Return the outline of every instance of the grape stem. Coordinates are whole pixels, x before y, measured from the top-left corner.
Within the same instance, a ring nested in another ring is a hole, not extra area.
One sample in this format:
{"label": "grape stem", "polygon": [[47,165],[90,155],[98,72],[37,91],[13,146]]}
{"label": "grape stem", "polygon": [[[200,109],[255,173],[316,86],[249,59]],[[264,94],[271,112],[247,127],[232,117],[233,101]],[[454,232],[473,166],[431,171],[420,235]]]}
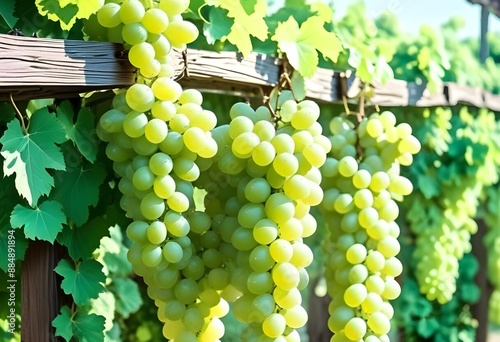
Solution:
{"label": "grape stem", "polygon": [[359,96],[358,111],[356,114],[358,122],[359,124],[365,116],[365,92],[366,91],[362,90]]}
{"label": "grape stem", "polygon": [[25,124],[23,116],[15,103],[15,102],[13,98],[12,93],[9,93],[9,95],[10,101],[16,113],[19,118],[23,131],[24,132],[26,133],[27,129]]}
{"label": "grape stem", "polygon": [[344,95],[342,95],[342,100],[344,107],[345,113],[348,115],[352,114],[350,112],[350,111],[347,101],[347,97]]}
{"label": "grape stem", "polygon": [[183,77],[189,78],[190,74],[189,73],[188,63],[187,54],[187,49],[186,49],[182,51],[182,57],[184,65],[183,68],[182,73],[179,79],[185,78]]}
{"label": "grape stem", "polygon": [[294,92],[293,86],[291,81],[290,76],[294,71],[293,67],[291,65],[285,55],[282,59],[282,70],[278,86],[279,92],[283,89],[287,89],[291,91],[292,95],[296,102],[298,102]]}

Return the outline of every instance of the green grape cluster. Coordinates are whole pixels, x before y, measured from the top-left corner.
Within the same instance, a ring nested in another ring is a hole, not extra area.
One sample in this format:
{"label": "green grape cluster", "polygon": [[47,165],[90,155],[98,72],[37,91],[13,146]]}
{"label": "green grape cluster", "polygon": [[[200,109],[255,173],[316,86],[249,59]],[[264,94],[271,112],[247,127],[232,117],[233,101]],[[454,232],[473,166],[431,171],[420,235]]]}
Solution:
{"label": "green grape cluster", "polygon": [[183,21],[180,14],[188,8],[189,0],[151,2],[152,7],[146,7],[139,0],[125,0],[119,4],[114,2],[107,3],[96,13],[99,24],[108,29],[108,35],[120,33],[129,51],[128,57],[140,74],[136,83],[124,91],[118,92],[113,100],[113,108],[102,115],[98,123],[97,135],[107,143],[106,154],[113,162],[113,169],[120,178],[117,186],[123,195],[119,205],[133,221],[127,228],[127,235],[132,242],[128,254],[135,273],[143,277],[148,287],[148,293],[158,307],[158,318],[164,324],[163,335],[171,341],[217,341],[224,335],[224,326],[220,318],[228,312],[230,306],[220,295],[223,279],[220,275],[222,260],[212,241],[210,216],[196,208],[194,182],[198,179],[207,159],[215,157],[217,150],[217,143],[211,134],[217,123],[216,114],[202,108],[203,96],[198,90],[184,89],[171,78],[173,72],[167,61],[171,47],[182,48],[197,37],[198,31],[193,24]]}
{"label": "green grape cluster", "polygon": [[[174,71],[169,61],[170,48],[183,49],[198,37],[198,29],[193,23],[183,20],[182,14],[189,6],[190,0],[156,0],[148,2],[137,0],[124,0],[122,1],[107,1],[96,14],[92,16],[84,25],[84,31],[90,39],[95,40],[108,41],[123,44],[128,51],[128,57],[131,64],[139,70],[139,74],[145,78],[151,78],[159,76],[170,77]],[[170,95],[166,89],[163,93],[166,97]],[[135,109],[133,100],[131,106]]]}
{"label": "green grape cluster", "polygon": [[488,313],[488,318],[490,322],[497,325],[500,324],[500,291],[496,288],[495,288],[492,293],[489,300]]}
{"label": "green grape cluster", "polygon": [[411,180],[420,184],[420,191],[409,197],[404,204],[406,211],[405,218],[415,238],[416,249],[413,254],[416,264],[413,271],[422,292],[430,300],[435,300],[441,304],[449,302],[456,290],[456,281],[459,275],[459,260],[473,248],[470,242],[471,235],[477,233],[478,227],[474,219],[480,203],[483,199],[485,190],[498,182],[498,174],[495,170],[500,163],[499,150],[494,138],[498,128],[494,114],[485,110],[470,112],[469,108],[463,107],[455,112],[451,109],[439,108],[409,113],[404,118],[415,127],[416,133],[425,148],[424,153],[420,153],[416,158],[416,167],[409,169],[407,173]]}
{"label": "green grape cluster", "polygon": [[322,130],[317,120],[320,108],[312,101],[303,101],[299,103],[289,99],[280,106],[281,120],[276,130],[269,108],[262,106],[255,110],[245,103],[237,103],[230,110],[230,124],[218,127],[212,133],[218,144],[218,153],[206,173],[195,183],[206,191],[205,202],[206,212],[213,217],[214,229],[221,237],[220,250],[225,259],[230,283],[221,295],[233,303],[235,318],[247,324],[241,336],[242,341],[301,341],[297,329],[305,325],[308,317],[305,309],[301,306],[302,300],[300,291],[307,286],[309,279],[306,268],[313,260],[312,250],[302,241],[316,231],[316,221],[309,212],[311,206],[319,205],[324,195],[319,184],[321,180],[319,169],[323,164],[331,147],[330,141],[321,134]]}
{"label": "green grape cluster", "polygon": [[357,126],[342,116],[333,118],[330,123],[332,149],[321,171],[323,178],[321,185],[325,192],[320,208],[324,216],[328,234],[323,246],[326,255],[325,276],[332,301],[329,306],[330,318],[327,325],[334,334],[332,341],[363,341],[368,342],[389,341],[390,321],[394,313],[390,300],[396,299],[402,290],[396,279],[402,272],[402,264],[397,256],[400,250],[398,239],[400,229],[395,221],[399,213],[399,207],[396,201],[411,193],[413,189],[411,182],[400,174],[400,165],[411,165],[414,155],[420,150],[420,143],[412,134],[412,128],[406,123],[396,124],[396,117],[390,112],[379,113],[375,113],[361,120]]}
{"label": "green grape cluster", "polygon": [[500,238],[500,189],[496,186],[487,189],[487,202],[486,211],[484,217],[485,222],[488,227],[488,230],[484,237],[484,241],[487,251],[488,261],[487,265],[488,269],[488,278],[493,287],[493,291],[489,300],[489,310],[488,314],[490,322],[499,325],[500,323]]}
{"label": "green grape cluster", "polygon": [[[456,280],[459,275],[459,260],[471,250],[470,236],[477,231],[477,225],[470,215],[466,206],[467,200],[463,198],[453,202],[445,200],[449,205],[443,209],[438,205],[426,199],[420,194],[416,194],[410,202],[407,217],[413,231],[418,232],[413,256],[417,261],[415,271],[415,276],[420,286],[420,291],[425,294],[428,300],[436,300],[442,304],[449,302],[456,290]],[[465,192],[461,196],[467,197],[469,193]]]}

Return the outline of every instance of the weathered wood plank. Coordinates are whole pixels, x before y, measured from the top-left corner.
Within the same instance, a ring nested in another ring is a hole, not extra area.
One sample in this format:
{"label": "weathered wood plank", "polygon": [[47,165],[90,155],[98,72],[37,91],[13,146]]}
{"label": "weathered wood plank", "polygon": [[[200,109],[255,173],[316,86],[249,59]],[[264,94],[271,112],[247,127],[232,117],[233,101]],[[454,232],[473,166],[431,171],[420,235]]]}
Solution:
{"label": "weathered wood plank", "polygon": [[450,105],[456,105],[459,103],[469,104],[476,107],[480,108],[485,106],[484,98],[483,97],[483,93],[481,89],[455,83],[446,83],[445,85],[444,92]]}
{"label": "weathered wood plank", "polygon": [[78,93],[95,90],[125,87],[131,84],[134,80],[134,69],[129,63],[120,45],[106,43],[48,39],[0,35],[0,100],[8,98],[10,92],[15,99],[53,97],[71,97],[78,96]]}
{"label": "weathered wood plank", "polygon": [[21,302],[22,308],[21,341],[41,341],[45,342],[60,341],[61,339],[54,337],[54,329],[52,326],[52,321],[59,313],[60,309],[63,305],[67,305],[71,306],[71,298],[64,294],[60,286],[61,278],[53,270],[64,255],[66,249],[57,244],[53,245],[45,241],[31,241],[28,248],[23,262],[21,268]]}
{"label": "weathered wood plank", "polygon": [[234,52],[222,52],[218,53],[193,49],[189,49],[184,57],[181,52],[175,51],[172,62],[176,71],[175,76],[180,79],[180,83],[188,87],[202,89],[219,92],[227,92],[235,94],[240,94],[244,96],[261,96],[270,88],[275,87],[279,80],[279,60],[273,57],[259,54],[251,54],[245,58]]}
{"label": "weathered wood plank", "polygon": [[[15,100],[34,98],[61,97],[77,97],[79,93],[91,91],[126,87],[134,83],[134,68],[129,64],[126,53],[121,46],[108,43],[45,39],[0,35],[0,101],[7,100],[11,92]],[[227,93],[249,97],[258,97],[265,94],[279,82],[281,68],[280,61],[274,57],[258,54],[251,54],[245,58],[234,52],[216,52],[188,49],[186,54],[176,51],[171,55],[176,77],[183,86],[207,91]],[[461,103],[478,107],[485,107],[500,112],[500,97],[476,88],[450,83],[432,94],[424,85],[397,80],[393,80],[384,85],[374,83],[374,96],[369,99],[369,104],[383,106],[414,106],[421,107],[444,106],[453,106]],[[339,72],[319,68],[314,77],[306,82],[306,95],[311,99],[324,102],[342,102],[342,85],[346,85],[346,80]],[[345,93],[352,102],[359,93],[360,85],[359,79],[354,79]]]}

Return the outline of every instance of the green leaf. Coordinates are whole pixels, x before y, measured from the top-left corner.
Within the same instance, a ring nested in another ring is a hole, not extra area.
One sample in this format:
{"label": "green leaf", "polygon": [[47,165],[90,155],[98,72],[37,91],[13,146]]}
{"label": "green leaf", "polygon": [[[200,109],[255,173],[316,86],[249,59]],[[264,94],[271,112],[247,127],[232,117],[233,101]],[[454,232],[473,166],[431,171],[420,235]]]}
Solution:
{"label": "green leaf", "polygon": [[435,178],[432,178],[424,174],[419,174],[417,177],[417,182],[419,191],[421,192],[426,199],[429,199],[435,196],[438,196],[441,192],[439,184]]}
{"label": "green leaf", "polygon": [[299,27],[297,22],[292,16],[285,22],[278,25],[274,35],[271,39],[277,42],[280,50],[285,53],[291,65],[302,74],[302,76],[307,78],[313,76],[317,68],[319,60],[317,51],[321,52],[324,57],[336,61],[340,52],[342,51],[342,45],[339,39],[334,33],[326,31],[324,27],[324,22],[318,15],[310,18]]}
{"label": "green leaf", "polygon": [[2,17],[10,28],[13,29],[16,24],[17,20],[19,19],[14,16],[14,9],[15,1],[13,0],[2,0],[0,3],[0,17]]}
{"label": "green leaf", "polygon": [[102,342],[104,339],[104,330],[105,318],[101,316],[94,314],[88,314],[79,310],[74,318],[73,326],[73,330],[76,336],[79,341],[92,342]]}
{"label": "green leaf", "polygon": [[77,5],[66,1],[66,5],[62,5],[60,0],[34,0],[40,14],[43,15],[48,16],[49,19],[53,21],[61,21],[61,29],[69,30],[76,21],[76,17],[79,9]]}
{"label": "green leaf", "polygon": [[255,12],[255,8],[258,2],[258,0],[246,0],[241,2],[241,5],[247,14],[250,15],[254,13]]}
{"label": "green leaf", "polygon": [[102,257],[103,264],[105,265],[109,272],[116,274],[114,275],[128,276],[132,271],[132,266],[127,257],[128,250],[123,243],[123,235],[120,226],[116,225],[109,228],[110,237],[104,236],[100,241],[99,252]]}
{"label": "green leaf", "polygon": [[35,112],[31,118],[29,127],[28,134],[24,133],[18,120],[16,118],[7,124],[7,129],[4,134],[0,139],[0,144],[3,144],[1,155],[6,159],[3,166],[4,174],[9,176],[16,172],[16,187],[20,195],[26,198],[30,205],[34,207],[41,195],[48,195],[52,186],[54,185],[53,179],[47,171],[47,169],[65,170],[65,164],[60,148],[55,144],[66,141],[65,133],[61,125],[54,115],[49,114],[47,107]]}
{"label": "green leaf", "polygon": [[214,44],[217,40],[221,40],[225,37],[230,34],[234,21],[233,19],[228,17],[228,11],[222,8],[211,7],[208,18],[208,23],[205,23],[203,27],[203,32],[209,44]]}
{"label": "green leaf", "polygon": [[331,6],[323,2],[318,1],[311,4],[310,5],[313,12],[316,12],[317,16],[321,18],[325,23],[329,23],[332,21],[333,15],[333,11]]}
{"label": "green leaf", "polygon": [[30,100],[27,106],[26,111],[28,117],[31,117],[37,110],[50,106],[54,104],[54,99],[37,99],[33,100]]}
{"label": "green leaf", "polygon": [[86,304],[90,299],[97,298],[100,292],[104,290],[102,283],[105,283],[106,277],[102,271],[103,265],[94,260],[86,260],[79,264],[76,268],[64,259],[59,262],[54,271],[64,278],[61,284],[61,287],[66,294],[71,294],[76,304],[80,306]]}
{"label": "green leaf", "polygon": [[306,96],[306,83],[304,79],[300,73],[295,72],[292,74],[291,81],[291,86],[293,90],[293,94],[295,98],[296,101],[302,101]]}
{"label": "green leaf", "polygon": [[417,330],[420,335],[425,338],[428,338],[432,336],[440,326],[438,321],[434,318],[430,319],[422,318],[424,319],[419,320],[417,324]]}
{"label": "green leaf", "polygon": [[68,342],[72,339],[73,335],[78,341],[85,342],[102,342],[104,339],[104,317],[93,314],[89,314],[81,309],[73,316],[71,310],[66,306],[61,307],[61,313],[53,320],[52,324],[56,329],[55,335],[63,337]]}
{"label": "green leaf", "polygon": [[356,75],[360,78],[362,82],[367,83],[371,82],[375,71],[375,67],[367,58],[363,57],[362,57],[356,70]]}
{"label": "green leaf", "polygon": [[55,336],[60,336],[66,340],[66,341],[70,341],[73,336],[72,321],[72,315],[71,310],[66,306],[62,306],[60,313],[52,322],[52,326],[56,329]]}
{"label": "green leaf", "polygon": [[70,257],[74,260],[82,259],[83,260],[90,258],[95,250],[99,247],[101,238],[109,233],[108,231],[110,224],[103,216],[97,216],[80,227],[71,228],[70,226],[65,226],[62,232],[58,235],[57,240],[59,243],[67,247]]}
{"label": "green leaf", "polygon": [[479,265],[477,259],[471,255],[470,254],[466,254],[460,261],[459,265],[460,267],[460,277],[464,277],[462,278],[467,279],[473,280],[475,276],[479,269]]}
{"label": "green leaf", "polygon": [[462,300],[466,303],[472,304],[478,301],[481,295],[481,291],[478,286],[474,283],[473,282],[471,283],[467,283],[460,286],[460,296]]}
{"label": "green leaf", "polygon": [[87,312],[90,314],[95,314],[101,316],[105,318],[105,322],[104,327],[105,331],[111,330],[113,326],[113,321],[115,317],[115,307],[116,299],[112,292],[107,291],[100,293],[97,299],[91,299],[90,304],[91,309]]}
{"label": "green leaf", "polygon": [[117,278],[113,280],[113,287],[110,287],[111,291],[115,294],[116,300],[116,311],[125,318],[128,318],[131,313],[138,311],[141,306],[143,302],[140,293],[139,288],[137,283],[132,280],[128,278]]}
{"label": "green leaf", "polygon": [[66,132],[67,137],[76,144],[77,147],[81,154],[89,161],[93,163],[95,161],[98,149],[97,148],[97,144],[98,140],[95,133],[95,119],[94,115],[90,109],[86,108],[81,109],[78,115],[76,123],[73,123],[73,111],[69,101],[65,101],[58,106],[57,113],[59,121],[61,122]]}
{"label": "green leaf", "polygon": [[12,227],[19,228],[24,226],[24,232],[26,237],[33,240],[37,239],[41,240],[45,240],[53,243],[58,233],[63,230],[63,225],[66,221],[66,217],[62,211],[62,207],[60,203],[56,201],[46,201],[36,208],[30,208],[17,204],[12,212],[10,222]]}
{"label": "green leaf", "polygon": [[53,198],[59,201],[63,206],[63,210],[69,219],[74,221],[77,226],[81,226],[88,220],[89,214],[89,207],[97,205],[99,198],[99,187],[103,182],[106,175],[102,167],[96,165],[89,168],[77,168],[69,170],[66,172],[57,172],[55,175],[55,188],[53,192]]}
{"label": "green leaf", "polygon": [[70,30],[75,23],[77,19],[88,19],[93,14],[97,12],[104,4],[104,0],[34,0],[40,14],[48,17],[51,21],[59,22],[63,30]]}
{"label": "green leaf", "polygon": [[264,19],[267,13],[267,5],[266,0],[256,0],[254,6],[253,5],[254,11],[250,14],[248,14],[241,2],[232,0],[208,0],[205,2],[209,5],[226,9],[228,12],[227,17],[234,18],[234,22],[228,35],[222,38],[223,41],[227,39],[231,43],[236,46],[243,56],[247,56],[252,50],[252,43],[250,37],[252,36],[262,41],[266,40],[268,33],[268,28]]}

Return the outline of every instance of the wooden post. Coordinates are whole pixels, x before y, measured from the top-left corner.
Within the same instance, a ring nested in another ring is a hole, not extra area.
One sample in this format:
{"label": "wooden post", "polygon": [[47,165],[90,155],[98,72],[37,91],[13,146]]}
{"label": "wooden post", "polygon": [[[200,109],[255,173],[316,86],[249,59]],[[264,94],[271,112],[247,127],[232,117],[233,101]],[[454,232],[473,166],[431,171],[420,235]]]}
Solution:
{"label": "wooden post", "polygon": [[488,304],[492,289],[492,288],[488,281],[488,269],[487,265],[488,259],[487,250],[483,242],[484,236],[488,228],[487,227],[483,219],[479,220],[476,220],[478,227],[478,232],[471,237],[472,251],[477,260],[479,265],[479,270],[474,280],[481,291],[481,296],[478,302],[471,306],[471,312],[474,318],[478,321],[479,325],[476,331],[476,342],[486,342],[488,333]]}
{"label": "wooden post", "polygon": [[24,261],[21,266],[21,341],[26,342],[36,341],[43,342],[51,342],[59,340],[54,337],[54,329],[51,324],[53,319],[58,315],[61,307],[66,304],[71,306],[71,298],[65,295],[60,287],[61,278],[53,271],[57,264],[65,255],[65,249],[56,243],[53,245],[45,241],[31,241],[26,252]]}
{"label": "wooden post", "polygon": [[308,310],[309,319],[307,322],[307,330],[310,342],[329,342],[333,334],[328,327],[328,320],[330,316],[328,310],[331,298],[328,294],[323,297],[318,297],[315,293],[315,289],[318,283],[318,278],[314,283],[310,284],[309,295],[309,305]]}
{"label": "wooden post", "polygon": [[487,6],[482,4],[481,9],[481,20],[480,53],[480,59],[481,63],[484,63],[489,55],[489,47],[487,39],[488,29],[489,14],[489,10]]}

